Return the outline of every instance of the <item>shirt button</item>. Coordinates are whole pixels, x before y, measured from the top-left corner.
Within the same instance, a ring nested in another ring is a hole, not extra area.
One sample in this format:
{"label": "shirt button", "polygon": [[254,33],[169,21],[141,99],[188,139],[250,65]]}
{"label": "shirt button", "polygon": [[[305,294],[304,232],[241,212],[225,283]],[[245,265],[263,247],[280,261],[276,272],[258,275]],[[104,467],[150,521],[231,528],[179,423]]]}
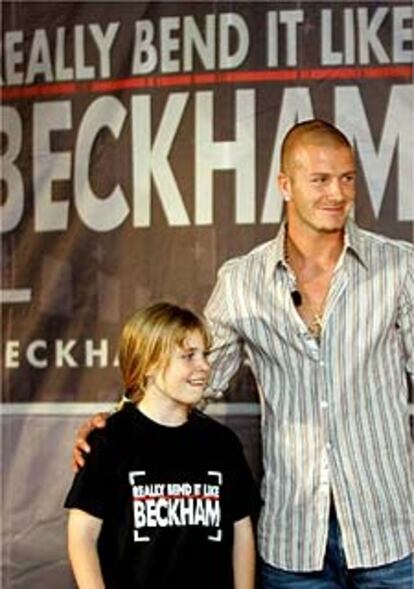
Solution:
{"label": "shirt button", "polygon": [[321,401],[320,405],[322,409],[327,409],[328,407],[328,402],[326,401]]}
{"label": "shirt button", "polygon": [[332,444],[328,442],[327,444],[326,442],[326,448],[327,450],[331,450],[332,448]]}
{"label": "shirt button", "polygon": [[325,363],[322,359],[320,362],[319,360],[319,364],[322,368],[323,367],[325,366]]}

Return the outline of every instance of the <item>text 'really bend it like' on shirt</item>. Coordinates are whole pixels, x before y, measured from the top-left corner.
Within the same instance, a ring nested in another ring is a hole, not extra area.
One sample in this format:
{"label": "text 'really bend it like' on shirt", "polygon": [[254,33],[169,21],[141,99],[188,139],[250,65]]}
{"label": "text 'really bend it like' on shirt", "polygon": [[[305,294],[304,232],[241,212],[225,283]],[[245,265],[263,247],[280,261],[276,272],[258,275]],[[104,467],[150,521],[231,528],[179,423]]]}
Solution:
{"label": "text 'really bend it like' on shirt", "polygon": [[322,570],[327,538],[330,501],[333,496],[342,534],[347,563],[350,568],[378,566],[406,556],[412,551],[413,509],[412,446],[409,428],[409,390],[414,391],[414,245],[366,232],[349,220],[346,227],[344,248],[333,275],[324,313],[320,343],[312,337],[294,305],[291,294],[296,290],[295,277],[284,260],[285,225],[275,239],[259,246],[246,255],[228,261],[222,268],[205,312],[213,332],[212,373],[210,385],[213,390],[223,390],[241,363],[247,359],[257,382],[261,402],[264,472],[262,491],[264,503],[259,525],[259,548],[262,558],[271,565],[293,571]]}

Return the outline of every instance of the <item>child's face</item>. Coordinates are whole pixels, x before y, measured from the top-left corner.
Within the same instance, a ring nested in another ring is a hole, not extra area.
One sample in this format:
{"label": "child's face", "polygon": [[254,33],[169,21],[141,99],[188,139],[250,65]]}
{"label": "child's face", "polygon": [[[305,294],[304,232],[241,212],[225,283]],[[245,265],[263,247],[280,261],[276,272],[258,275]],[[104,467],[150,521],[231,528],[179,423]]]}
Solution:
{"label": "child's face", "polygon": [[199,402],[202,396],[203,391],[207,383],[210,368],[206,358],[206,351],[203,339],[201,335],[197,330],[189,333],[185,339],[182,347],[176,346],[171,355],[171,357],[166,369],[157,371],[153,374],[154,380],[159,392],[165,396],[164,401],[169,400],[173,406],[191,406]]}

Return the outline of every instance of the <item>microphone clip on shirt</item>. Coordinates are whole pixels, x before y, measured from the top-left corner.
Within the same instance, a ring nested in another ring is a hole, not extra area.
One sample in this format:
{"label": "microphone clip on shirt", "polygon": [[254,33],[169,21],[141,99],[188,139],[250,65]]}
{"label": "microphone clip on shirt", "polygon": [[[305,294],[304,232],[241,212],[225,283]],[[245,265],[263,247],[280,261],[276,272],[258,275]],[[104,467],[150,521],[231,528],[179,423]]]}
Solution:
{"label": "microphone clip on shirt", "polygon": [[295,291],[291,291],[291,296],[293,303],[295,307],[300,307],[302,304],[302,296],[299,290],[293,290]]}

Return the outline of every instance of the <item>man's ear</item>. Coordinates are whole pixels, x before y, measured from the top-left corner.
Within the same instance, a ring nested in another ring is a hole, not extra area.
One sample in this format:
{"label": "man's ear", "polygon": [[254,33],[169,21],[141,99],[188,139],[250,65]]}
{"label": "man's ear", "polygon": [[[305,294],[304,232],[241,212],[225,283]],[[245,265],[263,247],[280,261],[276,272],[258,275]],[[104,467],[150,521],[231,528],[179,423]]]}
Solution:
{"label": "man's ear", "polygon": [[277,181],[280,193],[282,194],[284,202],[288,202],[290,200],[291,190],[291,183],[290,179],[286,174],[281,172],[278,175]]}

